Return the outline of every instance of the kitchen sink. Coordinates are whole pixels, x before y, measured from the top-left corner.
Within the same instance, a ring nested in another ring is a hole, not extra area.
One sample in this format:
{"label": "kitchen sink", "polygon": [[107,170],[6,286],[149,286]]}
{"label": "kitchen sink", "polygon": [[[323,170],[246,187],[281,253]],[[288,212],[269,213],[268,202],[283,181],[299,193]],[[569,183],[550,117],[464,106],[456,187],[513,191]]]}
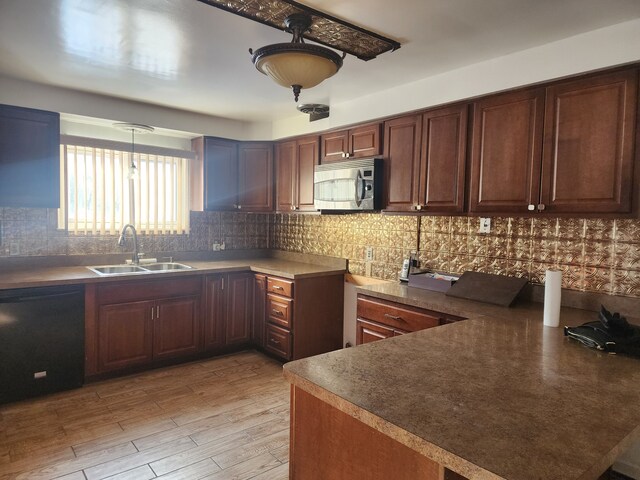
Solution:
{"label": "kitchen sink", "polygon": [[160,263],[150,264],[144,265],[144,269],[155,272],[160,271],[165,271],[184,270],[193,269],[193,267],[179,263],[173,262],[167,262],[165,263]]}
{"label": "kitchen sink", "polygon": [[188,270],[195,268],[178,262],[162,262],[140,265],[122,265],[98,266],[86,267],[90,270],[102,276],[133,274],[157,273],[164,272]]}
{"label": "kitchen sink", "polygon": [[111,266],[105,266],[87,267],[92,271],[100,275],[115,275],[124,274],[141,273],[145,273],[148,271],[140,266],[132,265],[115,265]]}

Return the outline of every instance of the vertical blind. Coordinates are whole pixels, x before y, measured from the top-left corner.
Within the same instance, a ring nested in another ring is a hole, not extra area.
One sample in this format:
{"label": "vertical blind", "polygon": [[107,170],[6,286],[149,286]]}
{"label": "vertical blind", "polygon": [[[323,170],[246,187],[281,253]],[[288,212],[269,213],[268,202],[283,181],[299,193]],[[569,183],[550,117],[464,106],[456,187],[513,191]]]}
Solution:
{"label": "vertical blind", "polygon": [[[58,222],[60,227],[76,234],[116,234],[126,223],[132,223],[130,216],[130,201],[134,204],[135,227],[138,232],[159,234],[174,233],[189,233],[188,158],[140,153],[133,153],[133,161],[137,168],[137,174],[131,181],[128,176],[132,153],[104,148],[61,144],[61,207]],[[133,182],[133,198],[131,198],[129,182]]]}

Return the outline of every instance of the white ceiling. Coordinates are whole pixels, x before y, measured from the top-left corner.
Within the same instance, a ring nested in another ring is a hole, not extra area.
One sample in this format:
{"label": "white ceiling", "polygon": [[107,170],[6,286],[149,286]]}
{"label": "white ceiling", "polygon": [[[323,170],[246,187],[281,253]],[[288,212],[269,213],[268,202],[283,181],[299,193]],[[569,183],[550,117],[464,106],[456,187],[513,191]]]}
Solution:
{"label": "white ceiling", "polygon": [[[290,36],[277,30],[211,7],[195,0],[0,0],[0,75],[238,120],[267,121],[295,113],[292,94],[257,72],[251,63],[248,49],[290,40]],[[440,73],[640,17],[640,0],[398,0],[302,0],[308,5],[400,41],[403,47],[366,63],[348,55],[341,72],[317,87],[301,93],[301,102],[334,104],[381,91]]]}

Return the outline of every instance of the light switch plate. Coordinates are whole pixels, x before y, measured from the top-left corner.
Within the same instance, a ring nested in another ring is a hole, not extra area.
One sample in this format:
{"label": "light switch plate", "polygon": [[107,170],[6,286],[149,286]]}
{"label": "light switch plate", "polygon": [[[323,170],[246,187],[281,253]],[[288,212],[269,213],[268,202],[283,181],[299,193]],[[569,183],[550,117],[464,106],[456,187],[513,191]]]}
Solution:
{"label": "light switch plate", "polygon": [[480,218],[480,224],[479,233],[490,233],[491,227],[491,220],[492,219],[484,217]]}

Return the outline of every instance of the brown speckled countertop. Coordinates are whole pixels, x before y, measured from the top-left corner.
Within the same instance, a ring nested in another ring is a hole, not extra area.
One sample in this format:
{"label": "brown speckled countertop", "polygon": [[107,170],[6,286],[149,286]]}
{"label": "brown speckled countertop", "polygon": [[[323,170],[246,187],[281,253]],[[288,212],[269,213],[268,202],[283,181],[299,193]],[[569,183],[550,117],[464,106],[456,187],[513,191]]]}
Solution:
{"label": "brown speckled countertop", "polygon": [[[0,269],[0,289],[20,288],[29,287],[68,284],[76,284],[143,279],[169,278],[174,276],[195,275],[210,273],[220,273],[236,271],[251,271],[293,279],[323,275],[346,273],[346,266],[317,264],[283,258],[241,258],[237,259],[211,260],[176,260],[195,268],[191,270],[123,275],[101,276],[91,271],[85,266],[44,266],[40,267],[31,265],[24,268],[10,268]],[[103,265],[103,262],[95,265]]]}
{"label": "brown speckled countertop", "polygon": [[[447,467],[471,479],[531,480],[536,479],[596,479],[640,434],[640,360],[594,351],[564,337],[561,328],[543,327],[541,304],[522,303],[513,308],[505,308],[459,299],[396,284],[386,284],[357,288],[361,293],[463,316],[468,320],[285,364],[285,376],[295,385]],[[562,308],[561,324],[575,325],[595,319],[595,313],[583,310]]]}

